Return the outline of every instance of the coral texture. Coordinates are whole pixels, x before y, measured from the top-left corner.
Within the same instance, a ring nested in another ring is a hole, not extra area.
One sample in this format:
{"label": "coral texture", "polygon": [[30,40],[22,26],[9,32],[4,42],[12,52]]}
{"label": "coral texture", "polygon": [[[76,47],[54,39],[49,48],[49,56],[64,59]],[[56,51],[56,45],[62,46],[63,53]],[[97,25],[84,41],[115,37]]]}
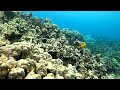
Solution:
{"label": "coral texture", "polygon": [[0,12],[0,20],[2,20],[0,24],[0,36],[1,34],[0,41],[0,79],[8,79],[6,78],[13,79],[96,79],[109,78],[107,72],[103,58],[99,54],[95,55],[92,55],[90,51],[86,46],[86,44],[83,35],[78,32],[74,32],[69,30],[70,29],[63,29],[61,30],[57,25],[53,23],[51,19],[47,18],[43,20],[44,19],[40,18],[32,17],[32,13],[26,14],[24,14],[18,11],[8,11],[10,12],[5,11],[4,12]]}

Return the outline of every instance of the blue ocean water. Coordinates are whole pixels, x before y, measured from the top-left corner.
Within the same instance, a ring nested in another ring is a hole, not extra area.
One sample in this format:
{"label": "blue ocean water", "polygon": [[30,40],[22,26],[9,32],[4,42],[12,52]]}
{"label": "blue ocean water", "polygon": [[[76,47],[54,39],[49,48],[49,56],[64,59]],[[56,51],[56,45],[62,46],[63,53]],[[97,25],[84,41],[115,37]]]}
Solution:
{"label": "blue ocean water", "polygon": [[[52,22],[58,25],[58,27],[63,28],[70,28],[68,29],[78,31],[84,35],[88,34],[93,35],[95,35],[101,37],[106,37],[112,39],[120,39],[120,11],[31,11],[33,15],[33,17],[37,16],[38,18],[42,17],[43,19],[45,18],[49,18],[53,21]],[[29,12],[30,11],[25,11],[25,13]]]}

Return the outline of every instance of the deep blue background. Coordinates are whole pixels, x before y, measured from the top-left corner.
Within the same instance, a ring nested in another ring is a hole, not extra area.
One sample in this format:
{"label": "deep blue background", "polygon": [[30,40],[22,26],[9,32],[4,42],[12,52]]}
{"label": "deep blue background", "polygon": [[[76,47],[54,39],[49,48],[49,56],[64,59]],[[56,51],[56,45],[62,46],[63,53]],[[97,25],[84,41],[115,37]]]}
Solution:
{"label": "deep blue background", "polygon": [[36,16],[39,18],[39,17],[46,18],[51,18],[52,22],[56,24],[61,28],[68,28],[72,30],[80,31],[80,33],[85,34],[93,34],[99,36],[103,36],[108,37],[112,39],[120,39],[120,11],[32,11],[33,15],[33,17]]}

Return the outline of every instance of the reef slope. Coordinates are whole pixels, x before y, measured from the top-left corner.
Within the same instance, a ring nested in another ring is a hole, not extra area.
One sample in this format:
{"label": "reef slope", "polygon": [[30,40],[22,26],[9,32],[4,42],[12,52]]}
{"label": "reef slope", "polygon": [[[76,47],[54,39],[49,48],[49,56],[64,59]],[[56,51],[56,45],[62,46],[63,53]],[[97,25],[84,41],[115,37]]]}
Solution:
{"label": "reef slope", "polygon": [[92,55],[89,49],[84,46],[86,46],[85,41],[83,35],[78,32],[71,31],[68,29],[61,29],[48,18],[45,19],[32,17],[32,13],[26,14],[21,13],[23,12],[15,11],[0,11],[0,64],[0,79],[98,79],[113,78],[113,77],[107,74],[105,63],[103,59],[100,54]]}

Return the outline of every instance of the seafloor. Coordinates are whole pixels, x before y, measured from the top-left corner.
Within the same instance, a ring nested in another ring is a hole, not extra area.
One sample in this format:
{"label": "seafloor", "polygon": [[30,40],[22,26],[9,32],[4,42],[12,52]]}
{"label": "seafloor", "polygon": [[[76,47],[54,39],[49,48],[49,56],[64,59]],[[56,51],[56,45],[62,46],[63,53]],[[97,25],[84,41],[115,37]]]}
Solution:
{"label": "seafloor", "polygon": [[[32,17],[32,13],[26,14],[21,13],[23,12],[17,11],[0,11],[0,36],[1,34],[0,41],[0,79],[113,79],[115,78],[113,72],[111,72],[111,66],[113,71],[117,69],[113,66],[112,59],[108,60],[110,58],[108,57],[104,57],[103,59],[102,53],[92,53],[90,48],[93,48],[93,46],[86,47],[86,42],[83,35],[78,32],[72,31],[68,29],[61,29],[48,18],[44,19],[44,20],[40,18]],[[113,61],[117,62],[115,58]],[[116,67],[119,67],[118,64]],[[111,63],[109,62],[111,60]]]}

